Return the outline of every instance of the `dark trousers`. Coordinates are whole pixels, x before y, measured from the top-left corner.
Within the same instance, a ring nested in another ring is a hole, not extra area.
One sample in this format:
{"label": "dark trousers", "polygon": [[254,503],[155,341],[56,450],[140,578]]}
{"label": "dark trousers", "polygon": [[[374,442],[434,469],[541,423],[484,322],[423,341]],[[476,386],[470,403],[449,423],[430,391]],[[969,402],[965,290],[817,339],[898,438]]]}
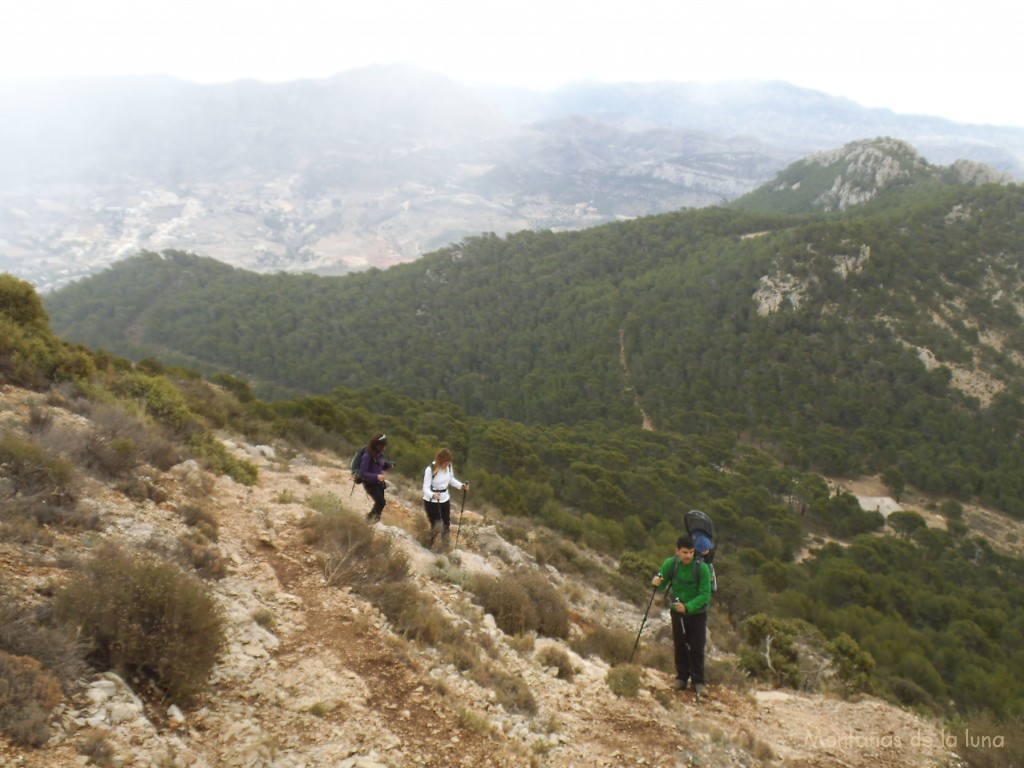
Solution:
{"label": "dark trousers", "polygon": [[692,679],[694,684],[705,684],[705,654],[707,627],[707,611],[683,615],[671,609],[671,617],[677,678],[684,681]]}
{"label": "dark trousers", "polygon": [[372,521],[376,521],[380,520],[382,512],[386,504],[385,495],[385,490],[386,486],[382,483],[364,483],[364,489],[374,502],[373,506],[367,516],[367,520]]}
{"label": "dark trousers", "polygon": [[443,529],[446,533],[450,528],[450,513],[451,505],[449,501],[439,502],[424,500],[424,508],[432,529],[439,523],[443,523]]}

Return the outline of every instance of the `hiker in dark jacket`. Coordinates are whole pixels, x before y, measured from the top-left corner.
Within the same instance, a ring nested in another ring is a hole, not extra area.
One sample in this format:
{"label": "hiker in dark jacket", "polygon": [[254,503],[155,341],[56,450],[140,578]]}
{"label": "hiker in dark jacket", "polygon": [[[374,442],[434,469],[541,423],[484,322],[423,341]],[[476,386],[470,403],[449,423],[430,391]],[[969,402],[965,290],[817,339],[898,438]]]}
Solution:
{"label": "hiker in dark jacket", "polygon": [[395,465],[386,458],[384,453],[387,443],[386,434],[379,434],[371,439],[363,456],[360,463],[359,475],[364,489],[374,502],[373,506],[367,516],[367,520],[371,523],[375,523],[380,520],[383,509],[386,505],[385,492],[387,485],[384,473]]}
{"label": "hiker in dark jacket", "polygon": [[709,566],[704,562],[695,562],[694,540],[688,534],[677,539],[676,555],[666,561],[652,581],[653,586],[660,589],[663,585],[668,588],[671,599],[670,617],[672,623],[676,676],[673,687],[684,691],[692,678],[694,691],[699,695],[705,690],[705,658],[708,606],[711,595],[711,582]]}
{"label": "hiker in dark jacket", "polygon": [[470,483],[465,483],[456,478],[452,466],[452,453],[448,448],[442,448],[437,453],[433,462],[425,468],[422,489],[423,504],[431,527],[431,545],[439,532],[446,541],[450,531],[450,501],[449,486],[468,491]]}

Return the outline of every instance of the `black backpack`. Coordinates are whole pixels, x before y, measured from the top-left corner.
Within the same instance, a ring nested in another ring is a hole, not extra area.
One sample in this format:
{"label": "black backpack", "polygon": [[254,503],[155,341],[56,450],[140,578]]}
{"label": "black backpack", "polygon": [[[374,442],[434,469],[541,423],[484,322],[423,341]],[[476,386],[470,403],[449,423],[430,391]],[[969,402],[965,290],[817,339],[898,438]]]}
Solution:
{"label": "black backpack", "polygon": [[713,560],[716,548],[713,522],[705,512],[695,509],[691,509],[686,514],[684,520],[687,533],[692,537],[699,533],[706,535],[711,542],[711,549],[705,554],[697,551],[694,561],[694,576],[698,578],[700,561],[706,562],[709,568],[711,581],[711,594],[717,593],[717,580]]}
{"label": "black backpack", "polygon": [[350,470],[354,484],[362,484],[363,480],[360,474],[362,459],[366,451],[365,446],[356,452],[350,463]]}

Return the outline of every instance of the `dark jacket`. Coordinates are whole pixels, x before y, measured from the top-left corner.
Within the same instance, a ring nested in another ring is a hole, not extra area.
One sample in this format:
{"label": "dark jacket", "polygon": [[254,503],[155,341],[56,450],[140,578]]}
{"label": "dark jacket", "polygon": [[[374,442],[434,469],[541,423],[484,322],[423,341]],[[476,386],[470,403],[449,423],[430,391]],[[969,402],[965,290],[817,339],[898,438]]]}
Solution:
{"label": "dark jacket", "polygon": [[360,464],[360,477],[364,484],[379,484],[381,482],[379,475],[387,469],[389,464],[384,456],[383,452],[374,456],[370,451],[366,451],[363,455]]}

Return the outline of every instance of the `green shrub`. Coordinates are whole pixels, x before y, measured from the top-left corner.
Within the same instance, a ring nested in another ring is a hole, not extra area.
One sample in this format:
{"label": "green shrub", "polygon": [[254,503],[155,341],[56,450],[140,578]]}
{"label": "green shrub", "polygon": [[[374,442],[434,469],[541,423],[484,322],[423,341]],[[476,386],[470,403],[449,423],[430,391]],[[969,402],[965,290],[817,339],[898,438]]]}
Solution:
{"label": "green shrub", "polygon": [[184,397],[171,381],[161,376],[152,376],[139,371],[132,371],[117,379],[113,386],[114,392],[120,396],[137,402],[145,413],[161,423],[176,431],[184,430],[196,421]]}
{"label": "green shrub", "polygon": [[796,640],[798,625],[794,620],[777,619],[762,613],[752,616],[744,622],[744,639],[748,646],[741,655],[740,664],[743,669],[750,674],[777,685],[799,688],[803,682],[803,675],[800,668],[799,652]]}
{"label": "green shrub", "polygon": [[173,701],[186,702],[203,689],[224,643],[224,622],[217,604],[202,582],[170,563],[143,556],[133,556],[113,545],[105,545],[81,569],[55,600],[57,615],[64,621],[78,626],[91,644],[90,657],[101,669],[114,669],[125,675],[137,675],[150,680]]}
{"label": "green shrub", "polygon": [[630,698],[634,698],[639,694],[641,678],[639,668],[632,665],[612,667],[606,675],[606,682],[610,689],[616,696]]}
{"label": "green shrub", "polygon": [[55,338],[49,328],[49,321],[38,295],[31,284],[9,275],[0,275],[0,380],[38,389],[54,381],[85,378],[95,371],[90,353]]}
{"label": "green shrub", "polygon": [[839,680],[852,692],[872,692],[876,689],[875,670],[875,660],[870,654],[862,650],[854,639],[846,633],[843,633],[825,647],[832,659],[832,665]]}
{"label": "green shrub", "polygon": [[906,677],[898,676],[891,676],[886,679],[886,684],[893,697],[903,706],[913,708],[921,708],[935,712],[941,709],[931,694],[916,682]]}
{"label": "green shrub", "polygon": [[36,747],[42,745],[49,737],[48,721],[50,714],[63,698],[58,681],[50,674],[42,669],[42,664],[34,658],[11,655],[0,651],[0,730],[16,743]]}
{"label": "green shrub", "polygon": [[5,317],[20,326],[28,326],[47,327],[49,322],[41,300],[32,284],[8,274],[1,274],[0,279],[0,316]]}
{"label": "green shrub", "polygon": [[209,432],[198,432],[190,439],[189,446],[194,455],[202,461],[204,465],[212,471],[227,475],[240,484],[251,486],[255,484],[258,478],[258,468],[249,461],[235,458],[227,449],[222,442]]}
{"label": "green shrub", "polygon": [[87,464],[113,477],[122,477],[145,461],[164,471],[183,460],[187,454],[183,447],[167,437],[167,428],[158,423],[140,419],[118,404],[92,403],[88,409],[88,415],[94,431],[86,442],[83,454]]}
{"label": "green shrub", "polygon": [[86,442],[86,449],[90,465],[111,477],[123,477],[139,466],[140,462],[140,456],[134,441],[128,437],[115,437],[110,439],[97,435],[92,435]]}

